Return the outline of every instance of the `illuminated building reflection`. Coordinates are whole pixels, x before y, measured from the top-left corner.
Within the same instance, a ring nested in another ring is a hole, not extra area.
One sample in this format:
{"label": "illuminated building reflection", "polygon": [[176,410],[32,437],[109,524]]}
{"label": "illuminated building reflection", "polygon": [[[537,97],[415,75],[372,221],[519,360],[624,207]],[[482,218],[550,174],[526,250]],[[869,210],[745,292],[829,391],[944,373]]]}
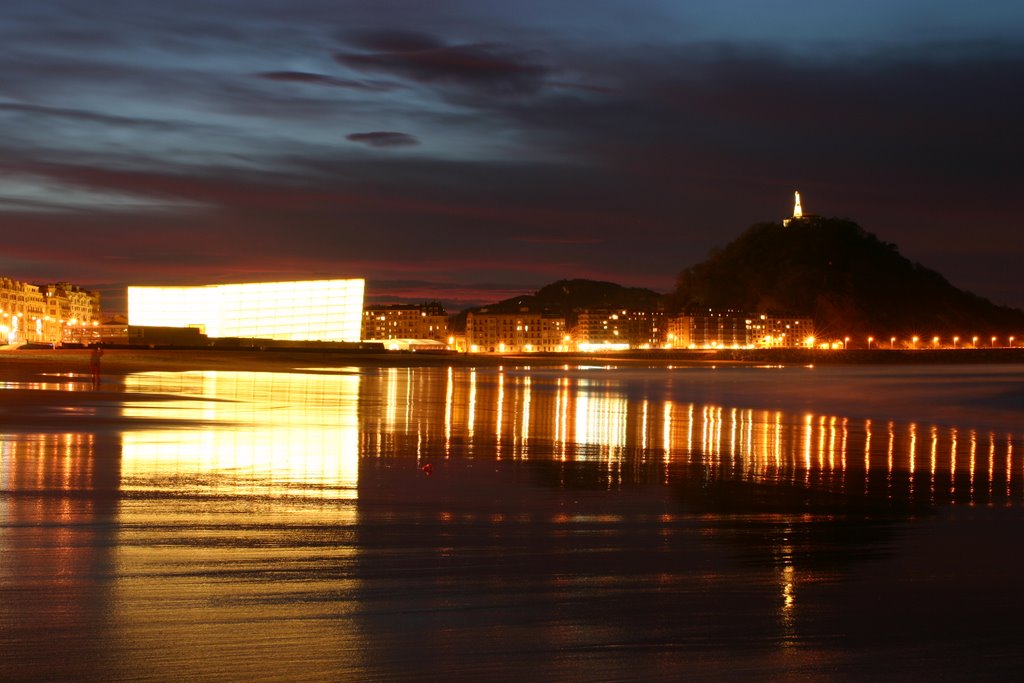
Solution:
{"label": "illuminated building reflection", "polygon": [[[116,434],[67,432],[0,433],[0,495],[0,530],[0,582],[3,586],[1,629],[16,627],[19,633],[44,633],[54,643],[87,629],[101,635],[109,626],[110,583],[106,580],[115,570],[117,533],[116,523],[120,510],[118,491],[120,476],[119,440]],[[83,662],[68,662],[59,657],[51,671],[57,678],[74,679],[103,678],[111,665],[105,653]],[[44,389],[40,384],[20,384],[19,389]],[[100,407],[93,412],[101,418],[108,417]]]}
{"label": "illuminated building reflection", "polygon": [[[176,477],[176,486],[216,493],[253,495],[258,494],[355,498],[358,473],[358,428],[356,407],[360,381],[358,373],[289,374],[209,371],[180,373],[140,373],[126,377],[126,390],[149,398],[127,402],[122,413],[141,427],[123,432],[123,487],[160,486],[152,476]],[[390,395],[387,411],[409,403]],[[393,421],[400,416],[389,413]]]}
{"label": "illuminated building reflection", "polygon": [[521,461],[544,460],[594,466],[592,483],[597,487],[659,482],[675,485],[697,477],[704,483],[724,482],[820,491],[834,496],[859,497],[916,505],[966,504],[997,505],[1021,502],[1023,472],[1013,467],[1013,449],[1018,437],[919,422],[882,421],[816,413],[793,414],[773,410],[678,402],[660,388],[639,396],[612,372],[569,368],[559,370],[423,368],[371,371],[364,374],[360,407],[360,452],[364,458],[400,458],[415,452],[419,459],[474,458]]}

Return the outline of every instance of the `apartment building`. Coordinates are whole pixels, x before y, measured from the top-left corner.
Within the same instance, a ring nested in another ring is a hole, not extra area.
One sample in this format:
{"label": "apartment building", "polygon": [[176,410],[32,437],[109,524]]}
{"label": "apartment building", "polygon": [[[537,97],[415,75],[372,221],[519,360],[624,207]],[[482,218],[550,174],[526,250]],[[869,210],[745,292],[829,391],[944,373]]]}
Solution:
{"label": "apartment building", "polygon": [[57,344],[74,340],[75,334],[85,326],[91,326],[98,323],[100,315],[100,294],[65,282],[54,284],[37,285],[0,276],[0,344],[42,343]]}
{"label": "apartment building", "polygon": [[791,348],[805,345],[808,337],[813,337],[813,320],[808,318],[770,316],[766,314],[748,315],[734,311],[708,312],[675,316],[667,321],[665,346],[672,348],[741,348],[768,347]]}
{"label": "apartment building", "polygon": [[589,309],[580,312],[576,326],[573,330],[572,337],[579,350],[583,351],[599,348],[618,348],[622,349],[655,348],[663,345],[665,337],[665,314],[660,311],[617,309]]}
{"label": "apartment building", "polygon": [[493,353],[564,352],[569,350],[569,342],[566,332],[566,322],[564,318],[537,313],[492,313],[481,311],[467,313],[466,336],[466,344],[469,352]]}
{"label": "apartment building", "polygon": [[448,331],[448,316],[443,306],[438,301],[422,304],[403,304],[366,306],[363,310],[362,329],[362,339],[380,341],[401,339],[420,340],[433,340],[447,343]]}

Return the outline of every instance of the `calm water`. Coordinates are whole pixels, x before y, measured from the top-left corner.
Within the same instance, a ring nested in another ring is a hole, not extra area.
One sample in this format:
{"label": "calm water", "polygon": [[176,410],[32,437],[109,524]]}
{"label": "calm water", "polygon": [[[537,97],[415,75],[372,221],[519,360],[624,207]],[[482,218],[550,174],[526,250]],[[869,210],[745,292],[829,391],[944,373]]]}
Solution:
{"label": "calm water", "polygon": [[110,380],[97,392],[78,376],[0,387],[0,680],[376,680],[448,678],[454,680],[711,680],[1006,679],[1024,674],[1024,553],[1020,548],[1024,518],[1024,366],[887,368],[635,368],[335,369],[293,374],[224,372],[143,373]]}

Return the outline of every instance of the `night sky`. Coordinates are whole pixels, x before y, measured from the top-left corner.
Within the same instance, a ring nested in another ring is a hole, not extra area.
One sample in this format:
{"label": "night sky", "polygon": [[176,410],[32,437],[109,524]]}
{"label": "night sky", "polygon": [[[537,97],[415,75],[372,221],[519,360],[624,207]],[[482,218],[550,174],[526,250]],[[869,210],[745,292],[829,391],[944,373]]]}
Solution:
{"label": "night sky", "polygon": [[1018,0],[838,0],[816,3],[794,0],[503,0],[174,0],[4,0],[0,16],[0,226],[0,275],[35,282],[69,281],[99,288],[115,310],[127,284],[189,284],[305,278],[366,277],[368,302],[442,300],[453,310],[526,292],[562,278],[594,278],[669,292],[677,274],[755,223],[790,215],[793,190],[801,190],[805,212],[848,218],[964,288],[1003,304],[1024,307],[1024,237],[1024,4]]}

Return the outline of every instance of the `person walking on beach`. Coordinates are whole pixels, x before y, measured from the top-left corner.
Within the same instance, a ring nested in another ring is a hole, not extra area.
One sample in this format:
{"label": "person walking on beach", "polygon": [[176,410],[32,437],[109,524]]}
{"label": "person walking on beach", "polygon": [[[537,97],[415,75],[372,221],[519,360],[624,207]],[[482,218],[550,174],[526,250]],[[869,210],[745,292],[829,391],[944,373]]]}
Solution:
{"label": "person walking on beach", "polygon": [[93,387],[98,389],[100,382],[101,358],[103,354],[102,348],[97,344],[93,349],[90,359],[90,363]]}

